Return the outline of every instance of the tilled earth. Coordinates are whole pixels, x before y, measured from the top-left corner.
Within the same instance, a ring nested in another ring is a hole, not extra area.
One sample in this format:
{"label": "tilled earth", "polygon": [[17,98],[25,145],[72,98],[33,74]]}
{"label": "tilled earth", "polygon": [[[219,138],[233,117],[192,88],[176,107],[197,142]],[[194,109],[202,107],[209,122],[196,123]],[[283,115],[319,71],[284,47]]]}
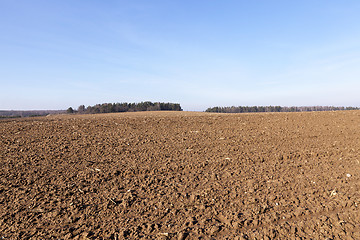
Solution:
{"label": "tilled earth", "polygon": [[152,112],[88,115],[68,115],[0,121],[0,239],[222,239],[360,239],[360,111],[339,112],[224,114],[179,112]]}

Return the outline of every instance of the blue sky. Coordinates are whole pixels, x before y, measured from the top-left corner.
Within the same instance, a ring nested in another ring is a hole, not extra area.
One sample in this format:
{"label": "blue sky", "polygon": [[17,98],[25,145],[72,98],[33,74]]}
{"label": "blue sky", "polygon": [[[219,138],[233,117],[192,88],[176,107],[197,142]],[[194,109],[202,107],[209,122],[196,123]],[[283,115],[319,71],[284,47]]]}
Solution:
{"label": "blue sky", "polygon": [[97,103],[155,101],[180,103],[185,110],[203,110],[212,106],[267,105],[296,106],[321,105],[348,106],[360,106],[360,1],[316,0],[289,1],[285,0],[256,0],[252,1],[230,0],[219,1],[205,0],[190,1],[186,0],[133,0],[129,1],[61,0],[48,1],[0,0],[0,109],[65,109],[71,106],[75,108],[82,104],[93,105]]}

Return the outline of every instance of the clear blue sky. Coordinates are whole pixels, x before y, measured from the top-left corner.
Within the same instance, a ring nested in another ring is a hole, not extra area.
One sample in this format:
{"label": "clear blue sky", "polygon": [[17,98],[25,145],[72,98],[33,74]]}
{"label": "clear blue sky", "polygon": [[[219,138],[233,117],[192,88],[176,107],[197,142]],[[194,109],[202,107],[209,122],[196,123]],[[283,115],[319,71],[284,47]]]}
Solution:
{"label": "clear blue sky", "polygon": [[125,1],[75,0],[15,0],[0,0],[0,109],[62,109],[108,102],[137,102],[144,101],[179,102],[185,110],[203,110],[212,106],[266,105],[299,106],[315,105],[360,106],[360,0],[303,0],[299,1],[279,0],[226,0],[222,1],[202,0],[131,0]]}

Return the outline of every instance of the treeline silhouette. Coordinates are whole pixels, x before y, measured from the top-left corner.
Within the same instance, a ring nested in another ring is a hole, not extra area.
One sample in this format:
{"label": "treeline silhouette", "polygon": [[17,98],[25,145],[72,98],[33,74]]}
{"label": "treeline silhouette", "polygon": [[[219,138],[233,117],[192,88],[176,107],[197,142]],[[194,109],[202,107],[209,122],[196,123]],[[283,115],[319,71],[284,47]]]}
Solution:
{"label": "treeline silhouette", "polygon": [[323,106],[314,106],[292,107],[270,106],[239,106],[237,107],[233,106],[231,107],[212,107],[207,109],[206,112],[228,113],[242,113],[263,112],[297,112],[318,111],[329,111],[350,110],[359,110],[359,108],[357,107],[345,107]]}
{"label": "treeline silhouette", "polygon": [[65,113],[65,110],[8,110],[10,111],[4,110],[0,110],[0,118],[15,118],[30,117],[45,116],[50,114],[53,115],[57,114],[61,114]]}
{"label": "treeline silhouette", "polygon": [[98,104],[91,106],[85,107],[84,105],[80,105],[76,111],[71,107],[68,108],[67,113],[93,114],[98,113],[103,113],[126,112],[149,111],[182,111],[180,104],[176,103],[171,103],[155,102],[145,101],[147,102],[133,103],[108,103]]}

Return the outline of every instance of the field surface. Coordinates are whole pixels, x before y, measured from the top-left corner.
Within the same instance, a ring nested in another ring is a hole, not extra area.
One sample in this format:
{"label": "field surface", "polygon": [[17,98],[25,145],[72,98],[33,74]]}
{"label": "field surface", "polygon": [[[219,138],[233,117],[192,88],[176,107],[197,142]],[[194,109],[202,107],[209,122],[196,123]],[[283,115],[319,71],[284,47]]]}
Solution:
{"label": "field surface", "polygon": [[360,111],[339,112],[228,114],[177,112],[155,112],[85,115],[68,115],[21,119],[0,120],[0,239],[215,239],[360,239]]}

